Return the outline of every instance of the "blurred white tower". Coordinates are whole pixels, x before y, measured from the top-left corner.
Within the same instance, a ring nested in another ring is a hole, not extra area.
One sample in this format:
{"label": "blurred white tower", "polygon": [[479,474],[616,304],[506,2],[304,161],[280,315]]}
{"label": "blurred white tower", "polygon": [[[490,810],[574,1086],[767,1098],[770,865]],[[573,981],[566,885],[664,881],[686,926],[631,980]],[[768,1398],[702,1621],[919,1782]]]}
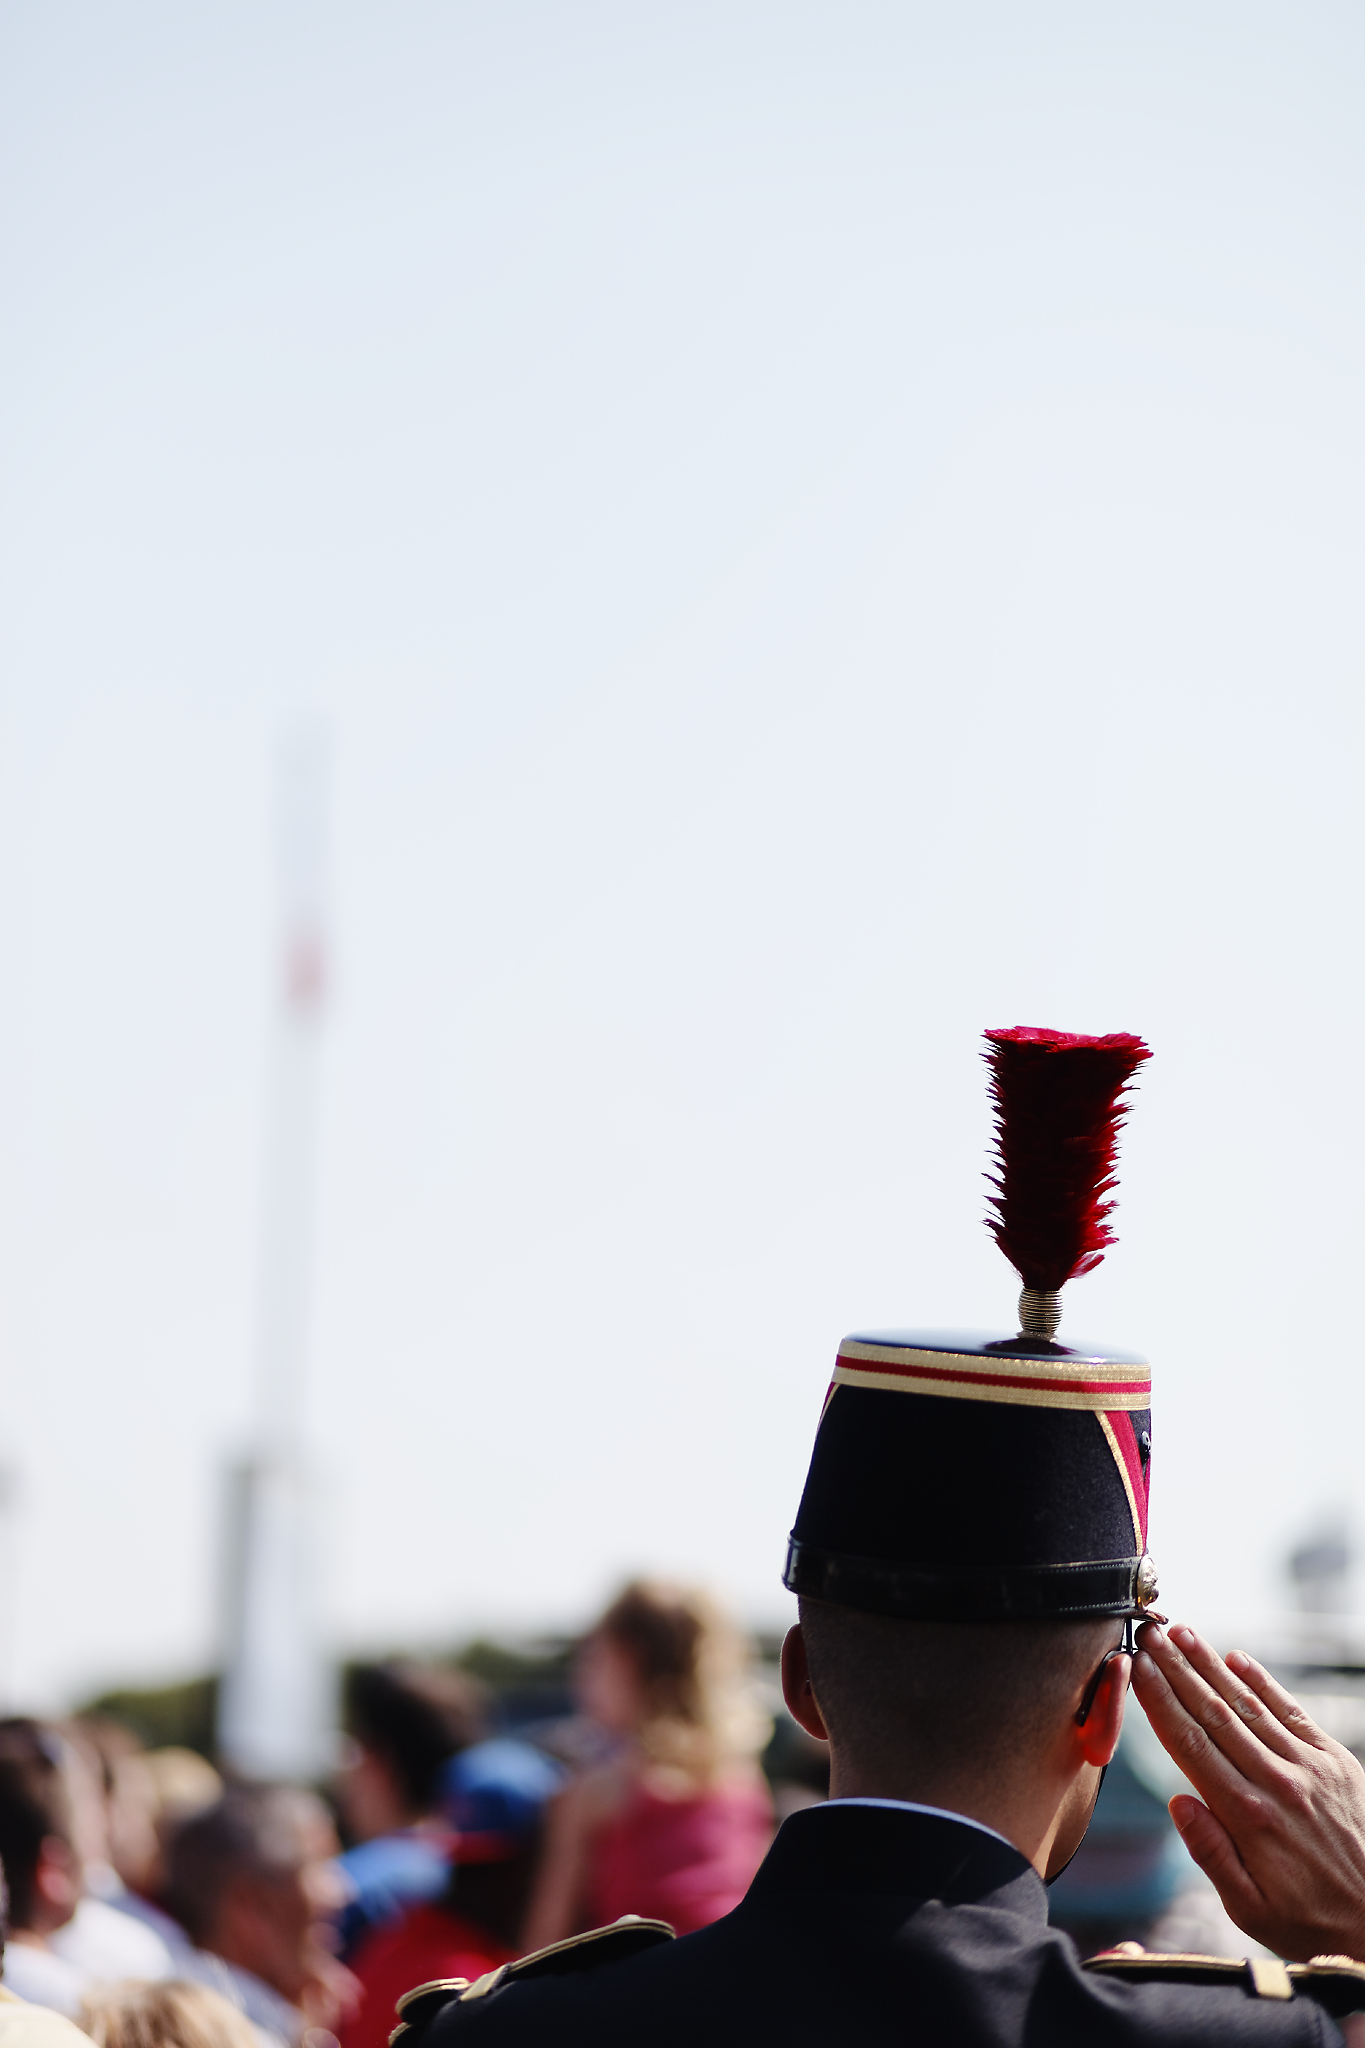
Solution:
{"label": "blurred white tower", "polygon": [[317,1637],[312,1571],[309,1483],[305,1443],[306,1376],[315,1173],[319,1046],[326,990],[325,871],[326,748],[318,737],[288,748],[281,763],[277,821],[280,904],[280,977],[270,1065],[260,1261],[256,1423],[252,1454],[232,1473],[226,1601],[226,1659],[218,1716],[218,1745],[227,1764],[254,1777],[314,1778],[327,1768],[333,1704],[331,1677]]}

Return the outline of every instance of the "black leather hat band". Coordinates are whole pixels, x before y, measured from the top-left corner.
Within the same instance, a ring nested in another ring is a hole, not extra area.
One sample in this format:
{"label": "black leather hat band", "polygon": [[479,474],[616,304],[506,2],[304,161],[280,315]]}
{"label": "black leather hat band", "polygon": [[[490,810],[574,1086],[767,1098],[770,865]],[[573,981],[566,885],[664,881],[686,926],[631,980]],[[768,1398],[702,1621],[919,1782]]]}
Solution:
{"label": "black leather hat band", "polygon": [[1094,1562],[990,1568],[935,1568],[862,1557],[814,1548],[792,1537],[782,1581],[792,1593],[868,1612],[904,1619],[979,1621],[1123,1616],[1137,1613],[1136,1585],[1140,1556]]}

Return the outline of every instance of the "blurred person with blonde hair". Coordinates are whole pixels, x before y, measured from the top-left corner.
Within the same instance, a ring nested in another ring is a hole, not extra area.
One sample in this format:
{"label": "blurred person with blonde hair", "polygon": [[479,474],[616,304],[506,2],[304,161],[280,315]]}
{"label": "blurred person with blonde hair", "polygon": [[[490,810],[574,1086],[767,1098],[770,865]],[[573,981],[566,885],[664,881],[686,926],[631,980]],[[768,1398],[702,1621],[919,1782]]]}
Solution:
{"label": "blurred person with blonde hair", "polygon": [[766,1730],[745,1689],[745,1643],[704,1594],[642,1579],[627,1586],[592,1629],[579,1650],[574,1681],[582,1711],[611,1739],[607,1759],[583,1772],[550,1805],[543,1862],[523,1932],[524,1946],[533,1950],[627,1913],[666,1920],[681,1934],[705,1926],[731,1910],[745,1894],[774,1832],[771,1799],[755,1760]]}
{"label": "blurred person with blonde hair", "polygon": [[226,1998],[203,1984],[178,1980],[151,1983],[129,1982],[102,1987],[84,2000],[81,2017],[83,2032],[100,2048],[262,2048],[262,2037],[251,2021]]}

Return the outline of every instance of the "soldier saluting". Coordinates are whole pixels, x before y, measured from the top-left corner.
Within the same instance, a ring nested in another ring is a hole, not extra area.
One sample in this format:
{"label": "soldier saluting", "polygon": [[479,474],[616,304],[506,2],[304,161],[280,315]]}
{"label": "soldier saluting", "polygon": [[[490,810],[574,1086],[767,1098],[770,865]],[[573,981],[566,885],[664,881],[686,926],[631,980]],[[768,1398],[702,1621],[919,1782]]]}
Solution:
{"label": "soldier saluting", "polygon": [[[831,1744],[831,1800],[787,1819],[744,1901],[724,1920],[676,1942],[660,1923],[626,1921],[507,1966],[474,1983],[424,1987],[404,1999],[396,2048],[497,2048],[502,2044],[648,2048],[813,2043],[1068,2048],[1068,2044],[1364,2043],[1365,1945],[1365,1771],[1248,1657],[1219,1658],[1188,1629],[1163,1630],[1146,1538],[1151,1451],[1150,1373],[1132,1353],[1056,1342],[1062,1284],[1095,1265],[1109,1243],[1116,1133],[1145,1045],[1127,1034],[1095,1039],[1021,1029],[987,1034],[999,1144],[992,1230],[1024,1281],[1018,1336],[896,1331],[854,1335],[841,1344],[783,1574],[801,1609],[783,1651],[784,1695],[798,1722]],[[1069,1939],[1047,1925],[1046,1886],[1077,1850],[1119,1735],[1130,1676],[1155,1730],[1202,1796],[1172,1802],[1177,1826],[1239,1926],[1287,1960],[1247,1963],[1118,1952],[1082,1965]]]}

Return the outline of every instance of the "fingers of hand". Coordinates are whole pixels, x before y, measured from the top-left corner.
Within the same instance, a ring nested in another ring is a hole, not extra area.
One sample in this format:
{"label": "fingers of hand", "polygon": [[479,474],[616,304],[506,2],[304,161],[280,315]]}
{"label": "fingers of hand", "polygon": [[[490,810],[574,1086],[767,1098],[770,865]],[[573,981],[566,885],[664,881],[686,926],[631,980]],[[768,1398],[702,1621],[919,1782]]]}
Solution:
{"label": "fingers of hand", "polygon": [[1293,1697],[1257,1661],[1240,1650],[1229,1653],[1227,1664],[1232,1674],[1257,1696],[1267,1710],[1291,1735],[1315,1748],[1328,1747],[1329,1739]]}
{"label": "fingers of hand", "polygon": [[[1179,1630],[1165,1636],[1159,1629],[1144,1631],[1144,1648],[1154,1660],[1191,1725],[1181,1734],[1182,1752],[1171,1751],[1184,1768],[1202,1761],[1201,1735],[1244,1777],[1263,1787],[1277,1781],[1284,1764],[1303,1754],[1293,1746],[1294,1738],[1257,1702],[1250,1690],[1228,1676],[1228,1685],[1236,1684],[1242,1710],[1225,1699],[1191,1662],[1183,1638],[1194,1648],[1198,1644],[1191,1631]],[[1250,1726],[1243,1714],[1254,1701],[1255,1720]]]}
{"label": "fingers of hand", "polygon": [[1171,1816],[1191,1857],[1212,1881],[1230,1916],[1247,1933],[1255,1932],[1250,1922],[1263,1920],[1267,1910],[1266,1901],[1240,1859],[1230,1834],[1200,1800],[1187,1795],[1178,1795],[1169,1802]]}
{"label": "fingers of hand", "polygon": [[[1235,1672],[1194,1630],[1182,1625],[1169,1630],[1171,1640],[1196,1674],[1231,1708],[1243,1725],[1253,1731],[1263,1744],[1288,1761],[1297,1761],[1301,1755],[1297,1742],[1304,1739],[1299,1728],[1289,1726],[1282,1714],[1277,1714],[1244,1673]],[[1286,1693],[1281,1697],[1294,1709],[1304,1727],[1313,1727]]]}
{"label": "fingers of hand", "polygon": [[[1224,1807],[1250,1790],[1249,1773],[1230,1760],[1212,1732],[1189,1711],[1168,1676],[1169,1666],[1164,1644],[1157,1645],[1155,1656],[1150,1636],[1133,1661],[1133,1688],[1153,1730],[1169,1754],[1199,1792],[1215,1806]],[[1216,1702],[1220,1714],[1231,1721],[1231,1711],[1221,1702]],[[1241,1743],[1255,1749],[1254,1739],[1242,1730]]]}

